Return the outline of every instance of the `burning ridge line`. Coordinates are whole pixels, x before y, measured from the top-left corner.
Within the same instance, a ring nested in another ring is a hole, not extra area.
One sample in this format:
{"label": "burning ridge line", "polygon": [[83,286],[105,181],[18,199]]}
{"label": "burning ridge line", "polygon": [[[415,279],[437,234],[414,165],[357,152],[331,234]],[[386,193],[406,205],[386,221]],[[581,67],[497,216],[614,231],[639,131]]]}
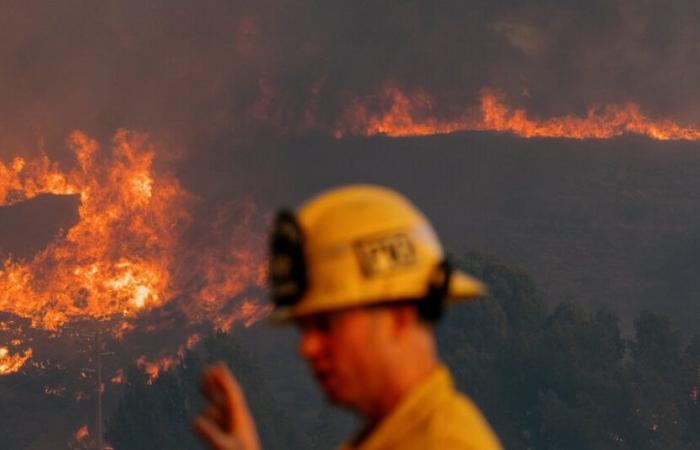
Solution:
{"label": "burning ridge line", "polygon": [[[568,115],[546,119],[531,119],[525,110],[511,108],[505,103],[503,95],[491,89],[482,90],[478,106],[468,108],[455,117],[447,119],[434,117],[434,99],[422,90],[418,90],[409,95],[397,87],[390,86],[385,88],[379,98],[372,101],[357,101],[344,111],[334,130],[334,137],[339,138],[349,135],[363,136],[384,135],[391,137],[415,137],[471,131],[484,131],[509,133],[525,138],[606,139],[628,134],[642,135],[657,140],[700,140],[700,129],[690,126],[682,126],[670,120],[654,120],[643,113],[638,105],[632,102],[622,105],[610,104],[600,108],[590,108],[585,116]],[[370,103],[379,103],[384,107],[372,108]]]}

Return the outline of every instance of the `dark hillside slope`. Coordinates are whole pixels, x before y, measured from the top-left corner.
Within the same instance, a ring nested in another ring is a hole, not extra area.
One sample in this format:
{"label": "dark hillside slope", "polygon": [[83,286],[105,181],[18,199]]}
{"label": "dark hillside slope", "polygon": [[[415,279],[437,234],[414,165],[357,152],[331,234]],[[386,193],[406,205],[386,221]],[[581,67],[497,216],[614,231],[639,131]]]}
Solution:
{"label": "dark hillside slope", "polygon": [[547,139],[525,140],[505,135],[469,133],[434,137],[397,139],[383,138],[335,140],[320,136],[280,144],[276,187],[266,193],[270,204],[297,202],[323,188],[347,182],[371,182],[392,186],[406,193],[430,216],[449,247],[457,252],[473,249],[494,255],[500,260],[526,268],[534,277],[551,304],[569,300],[590,306],[605,305],[623,316],[623,328],[630,331],[631,317],[644,308],[671,315],[678,327],[691,331],[700,316],[700,206],[700,144],[691,142],[662,142],[630,137],[607,140],[572,141]]}

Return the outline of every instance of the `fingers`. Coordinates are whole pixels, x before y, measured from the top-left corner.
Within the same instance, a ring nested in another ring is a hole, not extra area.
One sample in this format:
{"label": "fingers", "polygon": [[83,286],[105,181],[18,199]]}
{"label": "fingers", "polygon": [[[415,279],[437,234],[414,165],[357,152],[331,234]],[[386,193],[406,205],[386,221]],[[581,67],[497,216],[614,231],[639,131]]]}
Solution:
{"label": "fingers", "polygon": [[194,428],[198,435],[214,450],[244,450],[243,444],[237,438],[226,433],[213,421],[203,416],[198,416],[194,422]]}
{"label": "fingers", "polygon": [[225,417],[220,408],[210,405],[204,409],[201,415],[217,425],[217,426],[223,430],[226,430],[226,426],[227,426]]}
{"label": "fingers", "polygon": [[230,407],[223,391],[217,384],[213,382],[208,374],[209,369],[205,369],[201,389],[202,393],[209,402],[207,410],[209,416],[215,412],[217,416],[216,420],[221,423],[221,426],[225,428],[232,424],[225,424],[225,417],[229,415],[227,411]]}
{"label": "fingers", "polygon": [[261,449],[254,421],[246,403],[242,389],[226,366],[221,363],[204,369],[202,383],[202,392],[209,402],[202,413],[195,421],[194,426],[198,434],[215,450],[229,450],[233,449],[256,450]]}
{"label": "fingers", "polygon": [[215,407],[219,408],[223,415],[224,426],[227,431],[234,431],[246,426],[252,421],[242,390],[233,376],[226,366],[221,363],[205,369],[203,389],[207,397]]}
{"label": "fingers", "polygon": [[222,393],[228,406],[235,406],[245,404],[245,400],[240,386],[226,366],[222,364],[217,364],[217,365],[210,367],[205,374],[206,379],[215,387]]}

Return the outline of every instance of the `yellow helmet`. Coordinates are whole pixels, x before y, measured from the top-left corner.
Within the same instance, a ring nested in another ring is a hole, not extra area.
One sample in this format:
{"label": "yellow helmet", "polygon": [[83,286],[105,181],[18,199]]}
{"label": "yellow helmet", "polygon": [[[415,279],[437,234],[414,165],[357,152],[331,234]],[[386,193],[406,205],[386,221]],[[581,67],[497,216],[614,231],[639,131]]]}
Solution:
{"label": "yellow helmet", "polygon": [[472,298],[486,293],[483,284],[463,272],[452,270],[446,262],[443,250],[433,228],[421,212],[408,200],[397,192],[382,187],[369,185],[351,185],[326,191],[304,204],[296,214],[284,211],[279,213],[271,237],[270,274],[272,296],[277,308],[277,320],[294,319],[313,314],[351,307],[390,302],[425,299],[432,293],[439,292],[438,302]]}

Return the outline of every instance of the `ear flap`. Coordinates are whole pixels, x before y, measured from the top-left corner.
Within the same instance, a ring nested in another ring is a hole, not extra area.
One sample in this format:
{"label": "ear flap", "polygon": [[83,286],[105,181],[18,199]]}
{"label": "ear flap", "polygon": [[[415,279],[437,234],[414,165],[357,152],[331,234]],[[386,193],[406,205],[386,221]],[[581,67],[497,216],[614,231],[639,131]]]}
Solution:
{"label": "ear flap", "polygon": [[276,217],[270,240],[269,274],[272,299],[277,307],[292,306],[300,300],[307,288],[307,278],[303,244],[303,233],[293,213],[288,210],[280,210]]}
{"label": "ear flap", "polygon": [[418,310],[420,317],[429,322],[436,322],[442,315],[445,303],[449,290],[449,286],[453,270],[452,264],[446,256],[443,260],[435,269],[429,280],[429,286],[426,298],[418,302]]}

